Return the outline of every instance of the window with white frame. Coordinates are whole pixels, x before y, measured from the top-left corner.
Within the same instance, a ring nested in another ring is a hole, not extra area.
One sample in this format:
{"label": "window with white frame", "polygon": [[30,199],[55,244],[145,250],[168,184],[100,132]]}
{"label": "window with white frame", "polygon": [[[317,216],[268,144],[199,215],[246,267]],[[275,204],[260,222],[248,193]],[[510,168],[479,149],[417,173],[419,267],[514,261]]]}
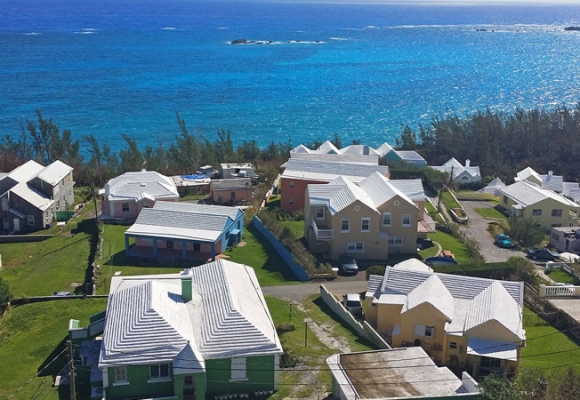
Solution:
{"label": "window with white frame", "polygon": [[324,208],[317,208],[316,211],[316,219],[324,219]]}
{"label": "window with white frame", "polygon": [[156,365],[151,365],[150,368],[150,378],[153,379],[165,379],[169,378],[169,365],[167,364],[158,364]]}
{"label": "window with white frame", "polygon": [[32,215],[27,215],[27,222],[29,226],[34,225],[34,216]]}
{"label": "window with white frame", "polygon": [[348,232],[349,230],[349,219],[342,219],[341,224],[341,232]]}
{"label": "window with white frame", "polygon": [[364,246],[363,242],[348,242],[347,247],[347,251],[350,252],[363,252],[364,250]]}
{"label": "window with white frame", "polygon": [[114,379],[115,377],[114,383],[125,383],[128,381],[127,376],[127,367],[125,366],[116,366],[114,369]]}
{"label": "window with white frame", "polygon": [[246,369],[246,358],[244,357],[231,358],[231,381],[236,381],[247,380]]}
{"label": "window with white frame", "polygon": [[415,324],[414,330],[415,336],[434,337],[435,337],[435,327],[433,326],[428,326],[420,324]]}
{"label": "window with white frame", "polygon": [[388,244],[392,246],[402,246],[403,244],[403,237],[401,236],[389,236],[388,240]]}
{"label": "window with white frame", "polygon": [[402,219],[402,226],[406,227],[411,226],[411,215],[409,214],[403,214]]}
{"label": "window with white frame", "polygon": [[383,220],[382,225],[385,226],[391,226],[391,213],[389,212],[384,212],[383,215]]}
{"label": "window with white frame", "polygon": [[370,232],[370,218],[366,217],[365,218],[361,218],[361,232]]}

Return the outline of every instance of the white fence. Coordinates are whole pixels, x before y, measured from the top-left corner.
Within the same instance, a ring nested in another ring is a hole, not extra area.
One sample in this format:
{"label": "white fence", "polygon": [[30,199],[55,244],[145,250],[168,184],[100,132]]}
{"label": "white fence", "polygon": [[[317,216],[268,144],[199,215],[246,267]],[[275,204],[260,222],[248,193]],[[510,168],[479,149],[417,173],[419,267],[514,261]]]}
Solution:
{"label": "white fence", "polygon": [[542,297],[559,298],[580,297],[580,286],[552,286],[540,285],[539,296]]}

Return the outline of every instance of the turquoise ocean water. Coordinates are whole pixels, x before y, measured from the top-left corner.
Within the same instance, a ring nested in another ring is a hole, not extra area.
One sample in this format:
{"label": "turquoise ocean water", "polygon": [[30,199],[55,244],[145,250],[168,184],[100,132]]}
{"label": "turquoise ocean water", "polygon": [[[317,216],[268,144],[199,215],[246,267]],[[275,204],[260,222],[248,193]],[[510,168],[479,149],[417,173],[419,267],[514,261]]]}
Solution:
{"label": "turquoise ocean water", "polygon": [[[580,24],[580,5],[444,6],[425,5],[218,1],[154,0],[98,1],[76,0],[1,0],[0,13],[0,136],[20,134],[20,124],[35,117],[35,108],[77,137],[91,133],[115,148],[122,145],[121,132],[137,138],[140,146],[172,141],[178,130],[174,111],[178,110],[191,129],[211,140],[218,129],[229,129],[235,142],[254,139],[261,143],[292,141],[293,145],[339,134],[345,143],[358,138],[371,145],[391,141],[400,133],[402,123],[414,128],[439,114],[451,113],[461,115],[485,108],[510,111],[518,107],[550,107],[556,104],[575,105],[580,99],[580,32],[563,31],[565,26]],[[229,41],[240,38],[273,42],[269,44],[229,45]]]}

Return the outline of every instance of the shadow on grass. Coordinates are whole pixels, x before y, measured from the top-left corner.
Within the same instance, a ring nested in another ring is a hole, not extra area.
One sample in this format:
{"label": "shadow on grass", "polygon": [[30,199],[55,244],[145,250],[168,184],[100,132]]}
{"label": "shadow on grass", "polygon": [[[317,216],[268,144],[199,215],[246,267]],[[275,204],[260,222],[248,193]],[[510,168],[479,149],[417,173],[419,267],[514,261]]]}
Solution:
{"label": "shadow on grass", "polygon": [[267,260],[261,267],[261,269],[271,272],[277,272],[282,276],[284,280],[291,282],[292,281],[296,282],[299,280],[276,251],[274,248],[251,223],[246,229],[256,238],[259,239],[260,244],[264,247],[267,255]]}
{"label": "shadow on grass", "polygon": [[350,332],[356,337],[357,337],[356,342],[365,346],[369,347],[373,349],[380,349],[374,343],[363,337],[360,337],[358,333],[352,328],[343,320],[324,302],[319,295],[317,298],[313,300],[313,304],[317,306],[320,310],[331,318],[335,322],[339,325]]}
{"label": "shadow on grass", "polygon": [[188,268],[201,265],[206,263],[206,260],[202,259],[176,259],[176,257],[168,256],[156,256],[158,257],[144,255],[140,256],[127,256],[124,249],[112,255],[108,261],[104,263],[104,265],[111,266],[115,266],[124,267],[122,266],[147,268],[154,267],[183,268]]}
{"label": "shadow on grass", "polygon": [[274,196],[272,196],[271,199],[275,198],[274,199],[276,200],[270,200],[267,204],[266,206],[268,210],[280,209],[280,197]]}
{"label": "shadow on grass", "polygon": [[66,350],[66,341],[68,340],[68,336],[65,336],[57,345],[54,349],[41,364],[38,368],[37,371],[39,377],[54,376],[58,374],[62,370],[63,366],[67,363],[67,356],[66,351],[64,352],[62,351]]}

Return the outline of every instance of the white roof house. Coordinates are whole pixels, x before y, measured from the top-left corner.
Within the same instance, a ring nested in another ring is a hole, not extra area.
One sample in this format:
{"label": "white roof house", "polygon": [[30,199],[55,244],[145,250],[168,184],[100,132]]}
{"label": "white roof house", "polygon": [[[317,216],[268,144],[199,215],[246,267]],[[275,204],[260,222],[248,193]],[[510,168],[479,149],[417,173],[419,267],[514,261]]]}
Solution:
{"label": "white roof house", "polygon": [[547,199],[552,199],[560,203],[565,206],[576,208],[580,206],[572,201],[550,190],[542,188],[526,180],[523,180],[500,189],[500,193],[510,198],[523,207],[526,207]]}
{"label": "white roof house", "polygon": [[[334,162],[353,163],[375,165],[379,165],[379,160],[378,156],[374,155],[348,154],[330,154],[310,153],[306,153],[294,152],[290,154],[290,158],[294,158],[306,160],[326,162]],[[281,169],[286,167],[286,163],[281,165]]]}
{"label": "white roof house", "polygon": [[18,167],[11,171],[8,176],[12,179],[17,182],[27,182],[38,175],[45,167],[41,165],[33,160],[31,160]]}
{"label": "white roof house", "polygon": [[214,242],[222,236],[227,226],[240,217],[243,213],[239,208],[232,207],[176,202],[156,202],[152,208],[143,208],[134,224],[124,232],[126,236],[144,236],[178,240],[182,239],[199,241]]}
{"label": "white roof house", "polygon": [[528,167],[523,170],[518,172],[515,178],[515,182],[522,181],[527,181],[535,184],[545,189],[551,190],[576,199],[574,195],[578,190],[580,186],[577,182],[565,182],[563,176],[553,174],[553,171],[550,171],[546,174],[539,174],[530,167]]}
{"label": "white roof house", "polygon": [[24,182],[21,182],[16,185],[12,187],[10,191],[15,194],[19,197],[25,200],[32,205],[42,211],[45,211],[55,203],[55,200],[49,198]]}
{"label": "white roof house", "polygon": [[205,368],[205,361],[211,359],[282,354],[282,347],[253,269],[248,266],[224,260],[220,260],[186,270],[182,274],[112,277],[106,320],[99,360],[99,367],[122,365],[138,365],[170,362],[180,374]]}
{"label": "white roof house", "polygon": [[353,144],[339,149],[331,142],[327,140],[316,149],[310,149],[301,144],[290,150],[291,157],[295,154],[312,154],[357,155],[375,156],[376,157],[381,158],[394,149],[387,143],[383,143],[380,147],[376,148],[367,145]]}
{"label": "white roof house", "polygon": [[499,177],[496,177],[485,187],[477,191],[479,193],[487,193],[491,194],[495,196],[499,196],[499,193],[500,189],[506,186],[503,182]]}
{"label": "white roof house", "polygon": [[124,201],[122,202],[133,201],[138,202],[144,198],[151,199],[178,199],[179,197],[175,183],[172,179],[154,171],[149,171],[144,170],[137,172],[128,172],[110,180],[105,186],[104,194],[107,201]]}
{"label": "white roof house", "polygon": [[443,173],[452,174],[452,179],[459,183],[468,183],[477,182],[481,181],[481,175],[480,171],[479,166],[471,166],[470,160],[466,160],[465,165],[463,165],[453,157],[441,166],[430,166],[428,167]]}
{"label": "white roof house", "polygon": [[318,161],[290,158],[286,164],[286,168],[282,174],[282,178],[297,180],[304,180],[324,182],[329,182],[341,176],[353,182],[358,182],[376,172],[386,176],[388,173],[388,166],[364,164]]}
{"label": "white roof house", "polygon": [[38,173],[37,177],[53,186],[55,186],[71,172],[73,168],[62,162],[58,160],[45,167]]}
{"label": "white roof house", "polygon": [[[396,268],[388,266],[383,277],[373,276],[368,280],[366,296],[375,304],[402,304],[401,315],[419,304],[428,302],[446,318],[445,332],[453,335],[466,336],[468,340],[467,354],[494,357],[513,361],[517,360],[517,344],[525,339],[525,331],[522,325],[524,287],[523,282],[511,282],[472,277],[422,271],[414,266],[410,268]],[[504,328],[501,338],[480,337],[478,328],[491,322]],[[394,332],[398,329],[395,325]]]}

